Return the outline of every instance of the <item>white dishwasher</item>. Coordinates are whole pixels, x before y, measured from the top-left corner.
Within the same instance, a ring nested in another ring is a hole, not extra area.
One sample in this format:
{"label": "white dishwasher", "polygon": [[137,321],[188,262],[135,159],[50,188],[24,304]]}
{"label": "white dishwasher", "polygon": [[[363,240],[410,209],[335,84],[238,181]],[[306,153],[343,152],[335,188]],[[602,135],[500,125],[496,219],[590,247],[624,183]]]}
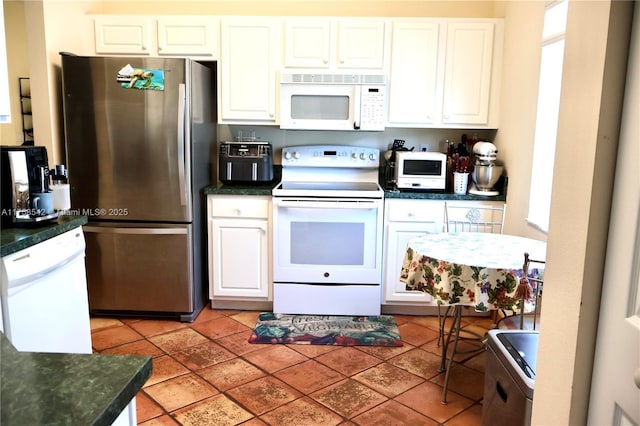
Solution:
{"label": "white dishwasher", "polygon": [[84,260],[85,256],[85,243],[82,228],[78,227],[20,251],[3,257],[1,264],[1,305],[2,321],[5,335],[19,351],[67,353],[92,353],[86,273]]}

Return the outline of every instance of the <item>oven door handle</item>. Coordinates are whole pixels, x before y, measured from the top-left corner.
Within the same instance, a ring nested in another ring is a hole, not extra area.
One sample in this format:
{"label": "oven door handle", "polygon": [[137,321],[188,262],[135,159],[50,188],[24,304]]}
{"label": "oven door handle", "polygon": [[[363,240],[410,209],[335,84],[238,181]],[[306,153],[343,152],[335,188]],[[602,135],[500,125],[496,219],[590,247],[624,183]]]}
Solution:
{"label": "oven door handle", "polygon": [[284,208],[315,208],[338,209],[376,209],[378,206],[375,200],[361,200],[357,201],[351,200],[321,200],[317,201],[301,200],[292,200],[276,199],[274,201],[277,207]]}

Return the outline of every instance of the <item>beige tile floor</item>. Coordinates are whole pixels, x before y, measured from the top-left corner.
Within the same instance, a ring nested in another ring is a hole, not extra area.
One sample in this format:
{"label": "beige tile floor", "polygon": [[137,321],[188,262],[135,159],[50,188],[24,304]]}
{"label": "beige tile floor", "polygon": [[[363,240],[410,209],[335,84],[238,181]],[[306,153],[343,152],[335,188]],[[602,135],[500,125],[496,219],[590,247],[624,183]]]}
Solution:
{"label": "beige tile floor", "polygon": [[[460,355],[451,373],[447,406],[441,403],[444,373],[439,373],[440,349],[437,345],[437,317],[395,315],[403,342],[403,347],[349,347],[306,345],[268,345],[247,343],[260,312],[219,310],[205,308],[193,323],[153,319],[109,318],[91,318],[93,351],[108,354],[143,354],[152,356],[153,374],[137,396],[137,416],[140,425],[271,425],[302,426],[343,425],[481,425],[485,351]],[[491,318],[465,317],[465,323],[483,333],[491,326]]]}

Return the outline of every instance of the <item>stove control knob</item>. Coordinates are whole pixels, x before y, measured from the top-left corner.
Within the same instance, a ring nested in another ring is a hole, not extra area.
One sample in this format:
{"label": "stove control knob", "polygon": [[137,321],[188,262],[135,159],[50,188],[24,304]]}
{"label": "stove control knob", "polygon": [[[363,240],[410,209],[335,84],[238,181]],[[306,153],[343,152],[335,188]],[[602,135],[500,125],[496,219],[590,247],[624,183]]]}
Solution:
{"label": "stove control knob", "polygon": [[372,152],[369,156],[369,160],[371,161],[375,161],[376,157],[377,156],[373,153]]}
{"label": "stove control knob", "polygon": [[287,160],[291,159],[292,156],[290,152],[288,151],[287,150],[284,154],[285,159]]}
{"label": "stove control knob", "polygon": [[293,153],[293,156],[295,159],[299,159],[301,155],[300,153],[296,151],[296,152]]}
{"label": "stove control knob", "polygon": [[365,160],[366,158],[365,154],[364,153],[360,153],[360,156],[359,156],[361,160]]}
{"label": "stove control knob", "polygon": [[354,151],[351,155],[352,159],[355,159],[353,160],[357,159],[357,155]]}

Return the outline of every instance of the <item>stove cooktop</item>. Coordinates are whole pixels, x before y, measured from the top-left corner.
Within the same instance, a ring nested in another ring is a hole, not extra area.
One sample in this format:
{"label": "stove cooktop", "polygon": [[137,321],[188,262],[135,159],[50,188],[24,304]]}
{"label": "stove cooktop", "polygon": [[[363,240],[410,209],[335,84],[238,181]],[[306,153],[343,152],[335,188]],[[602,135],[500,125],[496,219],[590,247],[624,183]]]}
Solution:
{"label": "stove cooktop", "polygon": [[271,193],[275,196],[294,196],[317,197],[334,197],[365,198],[383,198],[384,194],[383,190],[377,183],[371,182],[288,182],[284,181],[275,187]]}
{"label": "stove cooktop", "polygon": [[378,184],[371,182],[282,182],[278,187],[284,190],[307,190],[324,191],[328,190],[339,191],[341,190],[346,191],[376,191],[380,188]]}

